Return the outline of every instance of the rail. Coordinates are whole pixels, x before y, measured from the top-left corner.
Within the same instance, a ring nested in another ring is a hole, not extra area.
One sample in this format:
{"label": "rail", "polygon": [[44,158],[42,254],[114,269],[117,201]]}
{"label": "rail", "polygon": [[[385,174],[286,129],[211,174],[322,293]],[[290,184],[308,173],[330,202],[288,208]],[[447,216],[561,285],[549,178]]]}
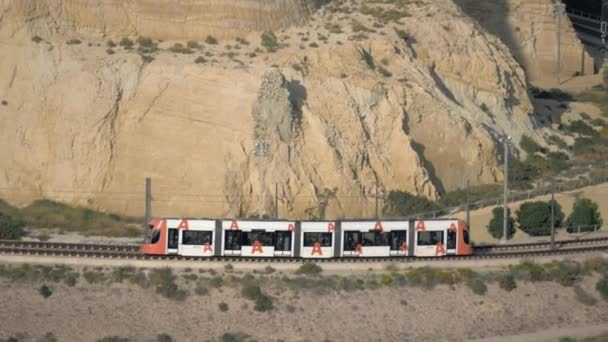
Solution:
{"label": "rail", "polygon": [[296,258],[263,258],[241,257],[197,257],[172,255],[166,256],[145,255],[139,252],[139,246],[131,245],[122,245],[82,244],[0,240],[0,254],[11,255],[23,255],[47,257],[57,257],[98,258],[128,260],[151,260],[198,261],[236,263],[242,262],[259,263],[301,263],[306,262],[329,263],[351,263],[374,262],[407,263],[415,263],[421,261],[470,260],[480,260],[535,257],[544,256],[554,256],[608,251],[608,238],[592,238],[594,239],[570,240],[564,240],[556,242],[556,249],[550,250],[550,244],[546,242],[499,245],[476,246],[474,255],[467,256],[423,257],[388,257],[354,258],[316,259],[315,260]]}

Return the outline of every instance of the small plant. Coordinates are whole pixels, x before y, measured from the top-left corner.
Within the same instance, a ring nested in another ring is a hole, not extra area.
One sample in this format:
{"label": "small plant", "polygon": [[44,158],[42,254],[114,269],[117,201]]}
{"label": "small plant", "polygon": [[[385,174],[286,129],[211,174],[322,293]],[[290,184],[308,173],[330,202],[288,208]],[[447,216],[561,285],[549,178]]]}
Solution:
{"label": "small plant", "polygon": [[198,284],[196,288],[194,290],[195,294],[199,295],[200,296],[204,296],[209,294],[209,292],[208,288],[205,287],[200,284]]}
{"label": "small plant", "polygon": [[405,41],[407,41],[409,39],[409,35],[406,31],[399,29],[395,28],[395,32],[396,32],[399,38]]}
{"label": "small plant", "polygon": [[116,43],[114,42],[112,41],[114,40],[108,40],[106,44],[106,45],[108,48],[112,48],[116,47]]}
{"label": "small plant", "polygon": [[47,332],[42,338],[37,341],[39,342],[57,342],[58,340],[52,332]]}
{"label": "small plant", "polygon": [[264,294],[259,286],[255,285],[248,285],[243,287],[241,292],[244,297],[251,300],[255,302],[254,310],[262,312],[272,310],[273,306],[272,299],[268,296]]}
{"label": "small plant", "polygon": [[603,277],[603,278],[596,283],[596,289],[600,294],[604,300],[608,301],[608,277],[606,276]]}
{"label": "small plant", "polygon": [[203,64],[207,62],[207,60],[202,56],[200,56],[196,58],[194,62],[197,64]]}
{"label": "small plant", "polygon": [[175,43],[171,48],[170,46],[169,51],[176,53],[187,54],[192,54],[193,52],[192,50],[184,46],[180,43]]}
{"label": "small plant", "polygon": [[67,40],[66,43],[68,45],[77,45],[81,44],[81,41],[78,39],[69,39],[71,40]]}
{"label": "small plant", "polygon": [[499,280],[499,287],[503,289],[510,292],[511,291],[518,287],[517,286],[514,276],[511,274],[504,274]]}
{"label": "small plant", "polygon": [[267,52],[276,52],[279,48],[278,40],[276,36],[273,32],[264,32],[261,36],[261,45],[265,48]]}
{"label": "small plant", "polygon": [[226,272],[232,272],[234,268],[233,267],[231,264],[226,264],[224,268]]}
{"label": "small plant", "polygon": [[187,47],[190,49],[201,49],[202,47],[197,41],[191,40],[187,42]]}
{"label": "small plant", "polygon": [[[19,240],[25,235],[25,231],[23,230],[24,222],[19,219],[5,213],[0,212],[0,239],[13,240]],[[6,105],[4,100],[2,105]]]}
{"label": "small plant", "polygon": [[8,104],[9,103],[5,100],[3,100],[0,102],[3,106],[7,106]]}
{"label": "small plant", "polygon": [[270,274],[275,272],[277,270],[275,269],[274,268],[270,266],[266,266],[265,269],[264,268],[266,274]]}
{"label": "small plant", "polygon": [[52,291],[51,290],[48,286],[44,285],[42,285],[39,289],[39,293],[45,298],[47,298],[51,296],[52,295]]}
{"label": "small plant", "polygon": [[170,335],[166,334],[159,334],[157,337],[157,342],[173,342],[174,340]]}
{"label": "small plant", "polygon": [[39,43],[44,40],[40,37],[36,35],[32,37],[32,41],[35,43]]}
{"label": "small plant", "polygon": [[487,291],[487,287],[483,280],[477,277],[467,282],[467,285],[473,292],[474,293],[478,295],[484,295]]}
{"label": "small plant", "polygon": [[583,289],[579,286],[574,286],[574,290],[576,297],[577,300],[585,305],[589,306],[593,306],[597,303],[597,299]]}
{"label": "small plant", "polygon": [[184,291],[179,289],[175,281],[175,277],[172,272],[170,268],[163,268],[165,269],[155,270],[151,276],[152,282],[156,287],[156,292],[169,299],[183,300],[188,294]]}
{"label": "small plant", "polygon": [[237,37],[236,40],[239,44],[246,45],[246,46],[250,45],[250,42],[243,38],[239,37]]}
{"label": "small plant", "polygon": [[218,306],[221,312],[227,312],[229,309],[229,307],[227,303],[223,302],[221,302]]}
{"label": "small plant", "polygon": [[123,37],[119,43],[120,46],[127,50],[131,50],[133,48],[134,44],[134,42],[130,39],[126,37]]}
{"label": "small plant", "polygon": [[107,50],[106,48],[106,52],[108,55],[112,55],[116,53],[115,52],[113,49],[109,48]]}
{"label": "small plant", "polygon": [[309,47],[313,48],[317,48],[320,46],[315,42],[313,42],[309,44]]}
{"label": "small plant", "polygon": [[206,43],[212,45],[216,45],[218,44],[218,40],[215,38],[211,36],[207,36],[205,40]]}
{"label": "small plant", "polygon": [[383,275],[381,279],[381,281],[382,285],[387,286],[392,284],[393,282],[393,277],[392,279],[391,275]]}
{"label": "small plant", "polygon": [[294,273],[298,274],[302,274],[317,275],[322,272],[322,268],[316,264],[314,263],[306,262]]}

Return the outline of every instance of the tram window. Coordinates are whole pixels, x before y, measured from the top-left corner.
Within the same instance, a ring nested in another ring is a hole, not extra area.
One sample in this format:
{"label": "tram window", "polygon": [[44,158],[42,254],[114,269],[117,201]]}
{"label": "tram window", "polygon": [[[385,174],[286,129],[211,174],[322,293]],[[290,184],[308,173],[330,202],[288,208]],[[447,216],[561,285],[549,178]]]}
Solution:
{"label": "tram window", "polygon": [[263,230],[253,230],[250,232],[243,232],[243,245],[249,246],[253,246],[254,241],[259,241],[261,246],[273,246],[273,240],[274,232],[267,232]]}
{"label": "tram window", "polygon": [[157,243],[159,241],[160,237],[160,229],[156,229],[158,230],[153,230],[152,233],[151,239],[150,243],[153,244]]}
{"label": "tram window", "polygon": [[203,245],[206,243],[212,244],[212,232],[208,231],[202,231],[184,230],[182,237],[182,245]]}
{"label": "tram window", "polygon": [[407,242],[407,233],[406,229],[401,231],[394,231],[390,233],[390,242],[391,250],[401,250],[402,244],[403,242]]}
{"label": "tram window", "polygon": [[383,233],[375,231],[370,231],[372,232],[365,232],[361,234],[363,235],[362,244],[364,246],[388,246],[387,235],[386,233]]}
{"label": "tram window", "polygon": [[241,248],[241,231],[226,231],[225,240],[225,249],[228,250],[240,250]]}
{"label": "tram window", "polygon": [[433,246],[440,242],[443,243],[443,231],[421,231],[423,232],[418,232],[418,234],[417,245],[422,246]]}
{"label": "tram window", "polygon": [[356,231],[345,231],[344,236],[345,234],[344,249],[346,251],[354,251],[356,248],[357,244],[361,243],[360,242],[360,232]]}
{"label": "tram window", "polygon": [[464,229],[463,231],[463,235],[464,243],[468,245],[470,243],[470,239],[468,229]]}
{"label": "tram window", "polygon": [[331,247],[332,245],[332,234],[330,233],[316,232],[312,232],[310,233],[304,233],[304,246],[307,247],[313,247],[315,242],[319,242],[322,247]]}

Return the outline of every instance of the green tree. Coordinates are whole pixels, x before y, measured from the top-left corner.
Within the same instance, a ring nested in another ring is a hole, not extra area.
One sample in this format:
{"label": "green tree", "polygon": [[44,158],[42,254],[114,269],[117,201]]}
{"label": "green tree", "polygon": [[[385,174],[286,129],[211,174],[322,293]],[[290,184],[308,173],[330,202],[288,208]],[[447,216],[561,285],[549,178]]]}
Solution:
{"label": "green tree", "polygon": [[24,223],[20,220],[15,218],[5,213],[0,212],[0,239],[14,240],[18,240],[26,234],[23,229]]}
{"label": "green tree", "polygon": [[[487,227],[488,231],[494,238],[498,239],[503,237],[503,229],[504,207],[497,207],[492,210],[493,216]],[[514,221],[510,209],[508,209],[507,226],[507,237],[508,239],[512,238],[515,232]]]}
{"label": "green tree", "polygon": [[[551,226],[551,205],[550,201],[546,202],[540,201],[528,202],[522,204],[516,214],[517,216],[517,220],[521,229],[525,232],[533,236],[550,235]],[[564,214],[559,203],[555,202],[555,213],[554,220],[556,228],[561,227],[564,220]]]}
{"label": "green tree", "polygon": [[576,227],[581,227],[581,231],[586,231],[593,230],[595,226],[601,226],[603,223],[597,204],[591,200],[586,198],[579,198],[574,203],[572,212],[566,221],[566,225],[569,231],[577,230]]}

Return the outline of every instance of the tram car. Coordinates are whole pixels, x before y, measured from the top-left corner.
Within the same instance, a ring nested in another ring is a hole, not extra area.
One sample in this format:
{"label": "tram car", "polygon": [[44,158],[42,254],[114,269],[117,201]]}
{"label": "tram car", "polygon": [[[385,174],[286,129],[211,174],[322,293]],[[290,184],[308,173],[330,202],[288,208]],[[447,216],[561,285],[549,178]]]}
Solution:
{"label": "tram car", "polygon": [[472,251],[468,228],[462,220],[455,219],[367,220],[316,221],[260,220],[226,220],[179,218],[160,218],[151,220],[148,226],[150,230],[149,238],[141,248],[142,253],[150,255],[174,255],[204,257],[241,257],[322,259],[333,258],[401,257],[440,257],[448,255],[471,255]]}

